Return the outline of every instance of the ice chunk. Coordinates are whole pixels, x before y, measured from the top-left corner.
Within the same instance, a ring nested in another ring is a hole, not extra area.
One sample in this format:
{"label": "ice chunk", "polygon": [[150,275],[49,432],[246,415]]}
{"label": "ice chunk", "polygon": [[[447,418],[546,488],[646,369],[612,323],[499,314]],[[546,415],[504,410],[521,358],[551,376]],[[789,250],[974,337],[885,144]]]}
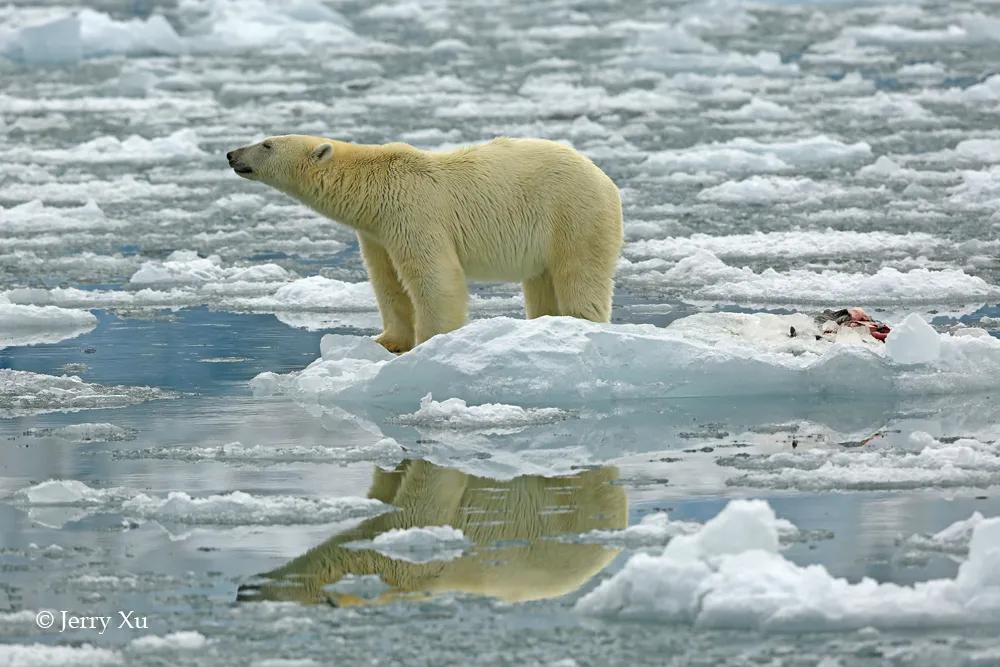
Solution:
{"label": "ice chunk", "polygon": [[758,232],[718,236],[697,233],[687,237],[670,237],[637,241],[626,245],[624,252],[628,257],[669,259],[676,260],[694,255],[700,250],[707,250],[718,258],[731,257],[761,258],[770,257],[804,258],[842,255],[905,252],[932,252],[945,243],[943,239],[926,233],[914,232],[899,234],[877,231],[868,232],[844,231],[827,228],[826,230],[803,230],[772,232]]}
{"label": "ice chunk", "polygon": [[770,177],[755,176],[739,181],[728,181],[721,184],[703,189],[698,195],[698,200],[732,204],[751,204],[762,205],[774,203],[807,203],[835,197],[842,196],[845,191],[838,186],[826,183],[820,183],[808,178],[796,177]]}
{"label": "ice chunk", "polygon": [[210,282],[287,282],[290,278],[289,274],[283,267],[270,263],[253,265],[245,267],[224,267],[218,254],[204,258],[200,257],[195,251],[179,250],[172,253],[163,261],[154,260],[143,263],[130,279],[131,284],[194,284]]}
{"label": "ice chunk", "polygon": [[377,575],[360,575],[348,574],[335,583],[324,586],[324,592],[345,595],[351,595],[367,599],[374,599],[392,589]]}
{"label": "ice chunk", "polygon": [[9,346],[15,346],[57,342],[78,336],[91,330],[97,325],[97,318],[88,311],[67,309],[54,306],[38,306],[10,304],[5,296],[0,295],[0,349]]}
{"label": "ice chunk", "polygon": [[279,287],[272,295],[261,297],[236,300],[234,306],[254,310],[304,310],[325,311],[330,310],[353,311],[377,310],[377,304],[370,282],[351,283],[319,276],[309,276]]}
{"label": "ice chunk", "polygon": [[150,635],[133,639],[128,646],[135,651],[182,650],[194,650],[203,648],[208,642],[205,636],[196,631],[177,631],[162,636]]}
{"label": "ice chunk", "polygon": [[[530,320],[499,318],[475,321],[456,331],[438,336],[398,357],[370,361],[365,354],[318,360],[302,371],[286,375],[262,374],[251,382],[256,393],[285,393],[301,401],[349,405],[380,404],[411,405],[427,394],[462,395],[469,402],[561,407],[598,399],[754,395],[799,396],[822,393],[845,395],[898,393],[907,394],[961,392],[996,387],[1000,373],[1000,339],[941,335],[942,353],[938,361],[919,368],[900,366],[885,356],[884,346],[859,337],[830,343],[806,336],[788,337],[789,326],[804,325],[803,319],[715,312],[684,318],[668,326],[595,324],[572,318],[547,317]],[[360,339],[359,345],[377,352],[373,339]],[[859,386],[858,375],[867,379]]]}
{"label": "ice chunk", "polygon": [[914,313],[909,315],[899,324],[893,327],[885,343],[888,356],[899,364],[910,364],[929,363],[939,359],[941,352],[941,336],[919,315]]}
{"label": "ice chunk", "polygon": [[763,501],[733,501],[697,534],[674,538],[661,555],[639,554],[631,558],[624,568],[576,603],[577,611],[589,614],[692,623],[700,627],[739,628],[778,631],[830,631],[868,627],[925,627],[974,623],[995,623],[1000,616],[997,574],[1000,564],[1000,519],[987,519],[975,527],[968,560],[963,562],[955,579],[939,579],[907,586],[880,583],[866,578],[855,584],[832,576],[822,565],[798,566],[777,553],[777,519]]}
{"label": "ice chunk", "polygon": [[561,539],[568,542],[593,543],[624,546],[630,548],[635,548],[664,545],[675,537],[694,533],[702,528],[702,524],[695,522],[671,521],[667,512],[657,512],[645,515],[639,523],[620,530],[602,530],[596,529],[589,532],[573,536],[566,536]]}
{"label": "ice chunk", "polygon": [[87,383],[75,376],[54,376],[24,371],[0,369],[0,418],[4,418],[49,412],[118,407],[152,400],[174,398],[176,394],[161,389],[149,387],[104,385]]}
{"label": "ice chunk", "polygon": [[345,546],[355,549],[372,549],[393,559],[416,563],[453,560],[460,557],[471,544],[460,529],[445,525],[439,526],[413,527],[403,529],[392,529],[380,534],[369,540],[346,543]]}
{"label": "ice chunk", "polygon": [[117,22],[107,14],[89,9],[81,9],[77,14],[59,18],[42,24],[23,27],[0,42],[0,54],[28,64],[76,62],[85,57],[113,54],[135,55],[156,53],[177,54],[184,51],[183,41],[163,15],[155,14],[146,20],[137,18]]}
{"label": "ice chunk", "polygon": [[184,128],[166,136],[149,139],[136,135],[131,135],[122,140],[112,136],[103,136],[83,143],[68,149],[53,149],[19,148],[5,154],[6,158],[29,163],[60,163],[75,162],[91,164],[118,163],[163,163],[171,161],[190,161],[206,154],[199,146],[197,134],[191,128]]}
{"label": "ice chunk", "polygon": [[28,432],[35,437],[55,437],[72,442],[80,443],[87,442],[106,442],[130,440],[135,438],[135,430],[122,427],[109,423],[81,423],[58,428],[44,429],[33,429]]}
{"label": "ice chunk", "polygon": [[919,553],[931,552],[958,555],[964,555],[968,553],[969,545],[972,536],[977,526],[985,520],[982,514],[978,510],[966,519],[956,521],[940,531],[931,535],[913,535],[903,542],[902,546],[912,551]]}
{"label": "ice chunk", "polygon": [[865,141],[849,144],[822,135],[784,142],[766,143],[747,138],[738,138],[722,143],[701,144],[688,148],[663,151],[650,154],[647,160],[648,165],[674,171],[775,172],[824,166],[847,165],[867,161],[871,156],[871,147]]}
{"label": "ice chunk", "polygon": [[758,273],[747,267],[738,268],[725,263],[707,249],[699,249],[694,254],[679,261],[665,271],[650,268],[647,262],[632,263],[627,259],[620,261],[618,274],[623,283],[661,288],[668,286],[697,287],[685,290],[685,298],[735,303],[836,304],[956,303],[967,303],[984,300],[1000,293],[1000,289],[977,276],[970,275],[959,269],[934,270],[919,268],[903,271],[890,267],[883,267],[873,274],[853,273],[831,270],[818,272],[802,269],[779,272],[769,268]]}
{"label": "ice chunk", "polygon": [[412,414],[401,415],[397,420],[403,424],[428,427],[438,429],[467,429],[474,430],[507,429],[563,420],[569,416],[568,412],[555,408],[523,408],[519,406],[493,403],[481,405],[468,406],[464,400],[457,398],[451,398],[440,402],[434,400],[430,393],[420,399],[420,408]]}
{"label": "ice chunk", "polygon": [[23,234],[23,233],[40,234],[46,232],[114,229],[123,226],[121,222],[109,220],[93,199],[88,200],[84,205],[76,207],[64,207],[48,206],[37,199],[5,209],[0,206],[0,231]]}
{"label": "ice chunk", "polygon": [[800,452],[718,458],[717,464],[739,470],[743,473],[727,480],[727,485],[765,488],[789,488],[814,491],[825,490],[881,490],[923,488],[986,487],[1000,482],[1000,457],[991,444],[970,438],[963,438],[950,442],[941,442],[922,432],[914,432],[909,439],[918,449],[914,451],[892,448],[851,451],[818,448]]}
{"label": "ice chunk", "polygon": [[72,646],[56,646],[36,643],[37,644],[0,644],[0,663],[12,667],[102,667],[106,665],[125,665],[122,655],[118,651],[96,647],[89,644],[83,644]]}
{"label": "ice chunk", "polygon": [[113,501],[125,496],[125,491],[119,488],[98,489],[90,487],[82,482],[75,480],[50,480],[19,490],[14,497],[33,505],[97,505]]}
{"label": "ice chunk", "polygon": [[191,524],[231,525],[316,524],[329,523],[357,517],[372,516],[391,509],[378,500],[352,497],[313,498],[290,496],[261,496],[235,491],[227,494],[193,497],[183,492],[171,492],[164,498],[138,493],[121,504],[121,512],[127,516],[158,520],[164,522]]}

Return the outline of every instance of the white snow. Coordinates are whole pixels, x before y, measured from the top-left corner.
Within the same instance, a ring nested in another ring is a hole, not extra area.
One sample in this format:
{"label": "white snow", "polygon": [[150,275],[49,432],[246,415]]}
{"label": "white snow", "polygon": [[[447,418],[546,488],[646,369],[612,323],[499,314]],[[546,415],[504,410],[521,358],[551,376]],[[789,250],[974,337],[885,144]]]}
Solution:
{"label": "white snow", "polygon": [[420,408],[414,413],[401,415],[397,420],[403,424],[435,428],[472,430],[509,429],[564,420],[570,415],[566,412],[557,408],[523,408],[519,406],[494,403],[468,406],[464,400],[457,398],[451,398],[444,401],[434,401],[432,394],[428,393],[420,399]]}
{"label": "white snow", "polygon": [[777,203],[814,203],[826,199],[841,196],[845,193],[839,186],[822,183],[803,177],[753,176],[744,180],[725,182],[702,190],[698,195],[698,200],[730,204],[740,204],[763,205]]}
{"label": "white snow", "polygon": [[97,323],[97,318],[88,311],[67,309],[54,306],[38,306],[11,304],[6,297],[0,294],[0,347],[53,343],[78,336],[93,329]]}
{"label": "white snow", "polygon": [[1000,374],[1000,339],[940,334],[941,354],[932,362],[916,366],[900,365],[887,356],[883,345],[857,335],[831,342],[805,336],[789,337],[789,326],[803,325],[803,317],[723,313],[704,313],[680,319],[663,329],[650,325],[596,324],[572,318],[545,317],[532,320],[497,318],[474,321],[459,330],[438,336],[396,358],[370,339],[347,336],[327,337],[322,357],[302,371],[283,375],[263,372],[250,383],[256,394],[284,393],[306,403],[411,405],[427,394],[462,396],[471,403],[501,402],[513,405],[561,407],[601,399],[770,395],[779,396],[885,394],[941,394],[996,388]]}
{"label": "white snow", "polygon": [[393,559],[416,563],[453,560],[460,557],[471,544],[465,537],[461,530],[445,525],[441,525],[389,530],[376,536],[371,541],[358,541],[345,544],[349,548],[374,550]]}
{"label": "white snow", "polygon": [[877,582],[867,577],[856,583],[834,577],[821,565],[800,566],[779,555],[777,517],[765,501],[734,500],[696,534],[674,538],[660,555],[635,554],[624,568],[576,603],[576,610],[586,614],[692,624],[704,628],[734,628],[792,632],[837,631],[867,627],[887,628],[944,626],[995,623],[1000,616],[1000,584],[995,573],[1000,569],[1000,519],[984,520],[974,530],[968,557],[954,579],[938,579],[907,586]]}
{"label": "white snow", "polygon": [[55,376],[0,368],[0,417],[10,417],[49,412],[118,407],[159,399],[173,398],[177,396],[171,392],[152,387],[103,385],[88,383],[75,376]]}

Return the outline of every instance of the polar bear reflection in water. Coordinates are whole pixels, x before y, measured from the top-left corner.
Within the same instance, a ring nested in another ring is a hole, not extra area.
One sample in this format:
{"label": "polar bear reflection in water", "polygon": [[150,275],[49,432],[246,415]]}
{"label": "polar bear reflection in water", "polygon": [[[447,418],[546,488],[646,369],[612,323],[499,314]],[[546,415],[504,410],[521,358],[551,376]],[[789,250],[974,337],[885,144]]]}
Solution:
{"label": "polar bear reflection in water", "polygon": [[[553,539],[561,535],[627,527],[627,501],[623,488],[615,483],[617,470],[608,466],[560,477],[521,476],[505,482],[475,476],[420,460],[406,460],[390,472],[376,468],[369,495],[399,509],[383,514],[335,536],[280,568],[261,575],[262,582],[240,587],[239,600],[281,600],[307,603],[328,602],[339,606],[387,602],[404,597],[450,592],[462,592],[493,597],[510,602],[556,597],[578,589],[610,562],[619,551],[599,545],[561,542]],[[368,540],[391,529],[448,525],[461,529],[472,546],[459,559],[418,563],[394,559],[370,549],[360,550],[343,545],[361,540]],[[324,587],[349,575],[378,575],[389,588],[374,599],[324,591]]]}

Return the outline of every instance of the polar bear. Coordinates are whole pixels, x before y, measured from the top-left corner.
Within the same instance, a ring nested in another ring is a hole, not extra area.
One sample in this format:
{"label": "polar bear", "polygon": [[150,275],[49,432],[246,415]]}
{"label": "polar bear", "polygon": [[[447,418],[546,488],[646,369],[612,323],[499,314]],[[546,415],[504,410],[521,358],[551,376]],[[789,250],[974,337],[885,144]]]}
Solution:
{"label": "polar bear", "polygon": [[383,332],[376,340],[392,352],[403,352],[435,335],[461,327],[467,318],[468,279],[523,282],[527,316],[568,315],[600,322],[609,322],[613,290],[613,277],[623,240],[620,193],[613,181],[587,158],[570,147],[548,140],[503,138],[451,151],[424,151],[402,143],[362,145],[303,135],[274,136],[227,153],[229,164],[239,176],[272,186],[331,218],[355,229],[383,320]]}

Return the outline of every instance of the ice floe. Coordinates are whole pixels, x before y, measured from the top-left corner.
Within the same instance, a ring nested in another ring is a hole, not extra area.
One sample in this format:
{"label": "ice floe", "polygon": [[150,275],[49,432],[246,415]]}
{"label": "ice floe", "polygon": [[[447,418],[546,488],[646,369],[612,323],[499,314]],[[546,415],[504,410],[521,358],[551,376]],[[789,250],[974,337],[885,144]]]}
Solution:
{"label": "ice floe", "polygon": [[739,473],[727,479],[727,484],[737,486],[823,491],[834,490],[881,490],[927,488],[986,487],[1000,483],[1000,453],[995,442],[968,438],[937,440],[925,432],[911,433],[907,447],[815,448],[802,451],[756,455],[746,454],[717,458],[718,464],[735,470]]}
{"label": "ice floe", "polygon": [[201,258],[195,251],[181,250],[172,252],[167,258],[161,261],[154,260],[146,262],[132,275],[129,282],[135,285],[162,284],[195,284],[213,282],[248,282],[252,283],[263,282],[285,283],[292,277],[284,268],[273,263],[257,264],[249,266],[223,266],[221,258],[217,255]]}
{"label": "ice floe", "polygon": [[92,442],[107,442],[124,441],[134,439],[136,435],[135,430],[108,423],[83,423],[55,428],[31,429],[28,433],[35,437],[54,437],[71,442],[79,443]]}
{"label": "ice floe", "polygon": [[399,423],[436,429],[479,430],[508,429],[563,420],[570,416],[568,412],[555,408],[523,408],[519,406],[493,403],[469,406],[463,399],[451,398],[444,401],[435,401],[429,393],[420,399],[420,407],[416,412],[399,416]]}
{"label": "ice floe", "polygon": [[937,553],[958,556],[964,556],[968,553],[970,541],[976,529],[985,519],[981,513],[977,511],[967,518],[955,522],[933,534],[919,534],[908,537],[901,546],[909,551],[908,555],[911,559],[914,553],[921,554],[930,554]]}
{"label": "ice floe", "polygon": [[134,134],[122,140],[112,136],[103,136],[67,149],[17,149],[6,154],[5,158],[31,164],[79,162],[91,164],[120,163],[154,163],[159,164],[169,161],[188,161],[205,155],[198,144],[198,139],[194,130],[188,128],[178,130],[167,136],[149,139]]}
{"label": "ice floe", "polygon": [[38,643],[31,644],[0,644],[0,662],[11,667],[101,667],[107,665],[125,665],[123,657],[118,651],[97,647],[86,643],[73,646],[47,645]]}
{"label": "ice floe", "polygon": [[[642,286],[664,288],[684,286],[684,299],[743,303],[820,304],[841,304],[846,303],[872,305],[918,303],[966,303],[982,301],[1000,295],[1000,288],[960,269],[933,270],[925,268],[916,268],[905,271],[886,266],[871,274],[848,272],[830,269],[821,271],[798,269],[780,272],[770,268],[758,272],[749,267],[738,267],[727,264],[708,249],[700,249],[672,265],[665,265],[656,260],[632,262],[626,259],[620,262],[618,274],[624,282]],[[647,247],[654,252],[660,248],[656,243]]]}
{"label": "ice floe", "polygon": [[198,631],[177,631],[161,636],[149,635],[133,639],[128,646],[135,651],[190,650],[196,650],[205,647],[209,640]]}
{"label": "ice floe", "polygon": [[323,524],[384,513],[392,508],[377,500],[355,497],[338,497],[320,498],[279,495],[255,495],[240,491],[204,496],[192,496],[184,492],[174,491],[164,496],[155,496],[123,487],[95,488],[77,480],[49,480],[17,491],[12,497],[13,501],[30,509],[54,507],[83,508],[89,511],[115,512],[130,518],[153,520],[163,523],[234,526],[257,525]]}
{"label": "ice floe", "polygon": [[703,249],[719,258],[735,257],[752,258],[805,258],[829,256],[849,256],[853,253],[869,255],[914,252],[932,252],[943,244],[945,240],[926,233],[914,232],[899,234],[878,231],[864,232],[835,230],[828,228],[824,230],[799,230],[776,232],[757,232],[719,236],[696,234],[686,237],[670,237],[640,240],[627,244],[624,250],[626,256],[643,259],[654,258],[677,260],[691,256]]}
{"label": "ice floe", "polygon": [[832,342],[806,335],[789,337],[790,326],[815,326],[807,316],[782,316],[762,314],[704,313],[677,320],[668,326],[597,324],[571,318],[546,317],[530,320],[503,318],[479,319],[454,332],[440,335],[396,358],[372,340],[349,336],[324,336],[323,355],[304,370],[284,375],[263,372],[250,383],[256,394],[286,394],[306,403],[415,405],[428,393],[461,397],[469,403],[503,402],[514,405],[559,407],[601,399],[658,397],[852,395],[887,392],[903,395],[964,392],[996,388],[1000,370],[1000,339],[940,334],[938,356],[916,365],[892,358],[883,345],[856,335]]}
{"label": "ice floe", "polygon": [[54,306],[39,306],[11,304],[7,298],[0,293],[0,350],[4,347],[58,342],[81,335],[93,329],[97,324],[97,318],[88,311],[62,308]]}
{"label": "ice floe", "polygon": [[174,398],[178,394],[157,388],[141,386],[105,385],[88,383],[75,376],[55,376],[25,371],[0,369],[0,417],[13,417],[33,414],[90,409],[121,407],[151,400]]}
{"label": "ice floe", "polygon": [[922,627],[995,623],[1000,614],[996,575],[1000,553],[1000,519],[986,519],[974,528],[967,560],[962,563],[955,579],[938,579],[907,586],[877,582],[867,577],[856,583],[834,577],[821,565],[799,566],[780,555],[777,519],[766,501],[734,500],[695,534],[675,537],[659,555],[637,554],[618,572],[576,603],[576,610],[585,614],[692,624],[699,627],[760,629],[775,632],[837,631],[871,626],[881,628]]}
{"label": "ice floe", "polygon": [[868,161],[872,154],[870,146],[864,142],[849,144],[821,135],[792,141],[767,143],[745,138],[739,138],[724,142],[651,153],[647,159],[646,166],[664,169],[668,171],[777,172],[790,170],[853,165]]}
{"label": "ice floe", "polygon": [[346,547],[356,549],[370,549],[394,559],[415,563],[453,560],[462,556],[466,548],[471,546],[462,531],[451,526],[421,526],[402,529],[392,529],[380,534],[369,540],[346,543]]}

